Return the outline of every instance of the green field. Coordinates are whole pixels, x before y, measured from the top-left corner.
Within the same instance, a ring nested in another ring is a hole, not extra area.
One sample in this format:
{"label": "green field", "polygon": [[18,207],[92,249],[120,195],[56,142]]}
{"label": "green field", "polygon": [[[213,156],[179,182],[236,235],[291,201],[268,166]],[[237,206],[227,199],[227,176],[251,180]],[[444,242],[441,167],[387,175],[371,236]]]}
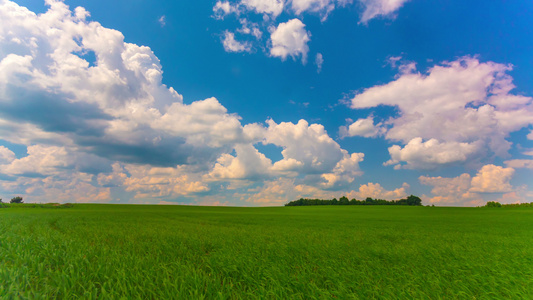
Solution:
{"label": "green field", "polygon": [[533,208],[464,208],[377,206],[339,206],[248,208],[120,205],[75,205],[64,209],[16,207],[0,209],[0,297],[5,298],[72,298],[227,299],[253,298],[340,299],[398,298],[407,299],[533,299]]}

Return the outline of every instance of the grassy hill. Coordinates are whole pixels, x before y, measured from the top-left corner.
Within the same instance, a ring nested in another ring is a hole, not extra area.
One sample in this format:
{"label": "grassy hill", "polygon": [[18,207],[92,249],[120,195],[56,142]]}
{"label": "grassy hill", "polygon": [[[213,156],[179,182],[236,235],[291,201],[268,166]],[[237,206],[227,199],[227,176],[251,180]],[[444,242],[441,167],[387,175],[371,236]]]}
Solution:
{"label": "grassy hill", "polygon": [[109,205],[76,205],[61,210],[21,205],[0,210],[0,294],[12,298],[76,298],[178,298],[182,299],[297,298],[305,299],[320,298],[354,299],[383,298],[449,299],[454,298],[533,299],[533,208],[460,208],[381,206],[324,206],[257,208]]}

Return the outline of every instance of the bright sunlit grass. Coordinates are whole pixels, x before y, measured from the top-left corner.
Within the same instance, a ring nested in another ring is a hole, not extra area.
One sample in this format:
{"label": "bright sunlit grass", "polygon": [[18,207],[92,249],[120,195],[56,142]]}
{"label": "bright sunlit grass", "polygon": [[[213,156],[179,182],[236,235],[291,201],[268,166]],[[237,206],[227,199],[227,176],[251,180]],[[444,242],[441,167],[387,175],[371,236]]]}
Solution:
{"label": "bright sunlit grass", "polygon": [[482,299],[533,299],[533,208],[470,208],[355,206],[249,208],[106,205],[75,205],[64,209],[50,209],[23,206],[0,209],[0,294],[12,298],[133,298],[137,297],[155,299],[175,298],[214,299],[263,298],[328,298],[347,299],[351,298]]}

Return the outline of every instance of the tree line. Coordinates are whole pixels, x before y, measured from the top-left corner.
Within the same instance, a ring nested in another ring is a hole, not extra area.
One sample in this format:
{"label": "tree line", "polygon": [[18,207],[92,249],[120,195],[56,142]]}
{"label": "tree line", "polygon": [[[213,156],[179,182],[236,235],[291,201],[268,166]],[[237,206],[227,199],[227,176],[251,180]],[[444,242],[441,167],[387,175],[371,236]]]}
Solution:
{"label": "tree line", "polygon": [[418,206],[422,206],[422,201],[418,196],[411,195],[406,198],[398,200],[393,200],[375,199],[368,197],[364,200],[351,199],[351,200],[344,196],[338,199],[334,198],[331,200],[313,199],[301,198],[297,200],[291,201],[285,204],[285,206],[300,206],[323,205],[399,205]]}
{"label": "tree line", "polygon": [[[17,197],[13,197],[10,201],[9,203],[24,203],[23,198],[19,196],[15,196]],[[4,203],[2,201],[2,198],[0,198],[0,203]]]}

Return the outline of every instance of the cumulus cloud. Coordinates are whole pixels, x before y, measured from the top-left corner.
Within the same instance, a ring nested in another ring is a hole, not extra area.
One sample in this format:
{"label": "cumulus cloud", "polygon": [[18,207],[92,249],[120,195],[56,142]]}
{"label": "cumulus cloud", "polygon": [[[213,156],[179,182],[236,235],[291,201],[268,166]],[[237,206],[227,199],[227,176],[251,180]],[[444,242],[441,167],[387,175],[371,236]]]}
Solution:
{"label": "cumulus cloud", "polygon": [[384,133],[387,130],[382,127],[383,123],[374,124],[374,117],[370,116],[364,119],[360,119],[348,126],[340,126],[340,136],[345,137],[349,136],[350,137],[356,136],[369,137],[376,137]]}
{"label": "cumulus cloud", "polygon": [[394,16],[394,13],[402,7],[404,3],[408,2],[410,0],[359,0],[365,8],[361,17],[360,22],[364,24],[368,23],[372,19],[381,16],[387,17]]}
{"label": "cumulus cloud", "polygon": [[0,146],[0,165],[4,164],[8,164],[15,160],[16,158],[15,153],[9,149],[3,146]]}
{"label": "cumulus cloud", "polygon": [[250,52],[251,50],[251,44],[247,42],[242,43],[235,40],[234,33],[227,31],[224,34],[223,44],[225,51],[230,52]]}
{"label": "cumulus cloud", "polygon": [[[48,1],[50,7],[46,13],[38,15],[10,1],[0,3],[2,23],[0,45],[0,134],[5,141],[27,146],[27,156],[19,158],[8,148],[0,146],[0,186],[2,190],[27,196],[29,201],[90,202],[105,202],[124,197],[121,201],[148,202],[174,200],[230,190],[243,192],[253,179],[289,179],[299,190],[312,189],[316,195],[326,189],[338,189],[362,174],[358,164],[364,157],[362,153],[349,153],[338,145],[319,124],[309,124],[303,120],[296,124],[267,121],[267,126],[255,123],[243,125],[239,116],[229,112],[215,97],[183,104],[183,97],[171,87],[162,83],[163,69],[151,48],[124,42],[124,36],[119,32],[87,20],[89,13],[82,8],[76,8],[73,13],[62,1]],[[283,159],[273,162],[253,146],[259,142],[281,146]],[[307,50],[292,49],[289,42],[287,55],[307,56]],[[243,22],[243,33],[254,35],[255,24]],[[218,7],[229,14],[233,8],[220,1]],[[319,187],[311,187],[303,182],[315,182]],[[232,44],[234,50],[240,46]]]}
{"label": "cumulus cloud", "polygon": [[331,171],[339,161],[343,159],[345,153],[338,143],[333,140],[327,133],[323,126],[319,124],[309,124],[306,120],[301,120],[296,124],[288,122],[276,123],[272,120],[267,121],[268,126],[264,142],[266,144],[273,144],[283,148],[282,154],[284,158],[273,165],[280,171],[294,171],[319,174]]}
{"label": "cumulus cloud", "polygon": [[[393,145],[388,149],[391,159],[383,164],[386,165],[394,165],[395,169],[405,168],[408,169],[433,169],[439,166],[456,162],[463,162],[478,152],[481,145],[473,143],[472,144],[455,142],[441,143],[436,139],[431,139],[425,142],[419,137],[411,139],[408,144],[403,148],[397,145]],[[399,164],[405,161],[405,165]]]}
{"label": "cumulus cloud", "polygon": [[482,205],[487,201],[483,194],[500,193],[511,193],[516,192],[517,188],[515,188],[509,183],[514,173],[514,168],[505,168],[490,164],[484,166],[477,172],[476,176],[472,177],[467,173],[461,174],[460,176],[451,178],[420,176],[419,180],[422,184],[433,186],[431,192],[436,196],[428,198],[430,203],[445,205],[459,205],[463,206]]}
{"label": "cumulus cloud", "polygon": [[[285,60],[287,56],[293,57],[302,56],[302,60],[305,64],[307,56],[310,33],[304,30],[304,24],[294,17],[303,18],[305,14],[318,15],[321,21],[325,22],[332,11],[338,8],[344,7],[355,2],[364,8],[360,23],[367,24],[370,19],[380,16],[393,18],[399,9],[407,0],[359,0],[355,1],[349,0],[236,0],[232,1],[217,1],[213,7],[213,17],[221,21],[227,16],[233,14],[238,21],[242,24],[241,28],[231,29],[244,34],[252,34],[257,40],[244,43],[235,42],[234,36],[227,35],[228,30],[224,30],[225,36],[223,40],[224,49],[229,52],[252,52],[248,49],[252,47],[259,49],[269,49],[270,57],[279,57]],[[276,23],[277,17],[283,13],[293,19],[288,22],[282,23]],[[253,23],[250,27],[247,20],[255,18],[262,15],[263,22]],[[320,73],[322,62],[322,56],[320,53],[315,62]],[[267,31],[271,34],[271,38],[265,41],[260,41],[262,34]],[[240,49],[238,50],[227,50],[229,49]],[[277,32],[276,36],[272,35]]]}
{"label": "cumulus cloud", "polygon": [[491,165],[484,165],[479,171],[476,176],[472,178],[470,192],[487,193],[498,193],[509,192],[513,189],[509,181],[512,177],[515,170],[512,168],[504,168],[499,166]]}
{"label": "cumulus cloud", "polygon": [[310,41],[310,35],[305,29],[305,25],[298,19],[292,19],[287,22],[279,24],[275,30],[271,34],[271,43],[270,52],[271,56],[279,57],[284,61],[289,55],[294,59],[301,56],[302,62],[305,64],[307,60],[307,54],[309,50],[307,43]]}
{"label": "cumulus cloud", "polygon": [[510,93],[514,87],[511,76],[506,73],[511,70],[511,66],[490,62],[483,63],[472,57],[464,57],[455,61],[442,63],[431,68],[425,74],[417,72],[411,67],[403,71],[390,83],[369,88],[358,94],[351,101],[351,107],[355,109],[371,108],[383,105],[395,107],[399,112],[399,116],[386,121],[387,128],[384,137],[392,142],[400,142],[406,146],[395,145],[388,149],[392,158],[386,164],[401,168],[426,169],[456,163],[463,163],[476,159],[489,158],[494,156],[505,157],[512,144],[507,139],[510,133],[532,124],[533,102],[531,97],[517,96]]}
{"label": "cumulus cloud", "polygon": [[350,199],[365,199],[368,197],[376,199],[395,200],[407,197],[407,190],[411,187],[406,183],[404,183],[401,188],[399,188],[392,190],[386,190],[378,183],[373,183],[369,182],[371,183],[361,185],[357,191],[353,191],[349,192],[346,196]]}
{"label": "cumulus cloud", "polygon": [[236,156],[227,153],[223,154],[218,158],[217,162],[207,178],[230,179],[256,179],[268,175],[272,165],[271,160],[267,158],[264,154],[260,153],[256,148],[251,145],[237,145],[235,148]]}

